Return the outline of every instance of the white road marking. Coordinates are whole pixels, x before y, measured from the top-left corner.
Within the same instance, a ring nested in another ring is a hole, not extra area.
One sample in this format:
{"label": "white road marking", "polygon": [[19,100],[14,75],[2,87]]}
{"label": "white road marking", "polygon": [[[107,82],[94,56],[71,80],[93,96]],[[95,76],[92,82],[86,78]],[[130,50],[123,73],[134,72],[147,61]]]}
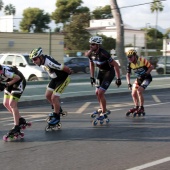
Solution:
{"label": "white road marking", "polygon": [[79,108],[76,112],[77,113],[81,113],[93,102],[87,102]]}
{"label": "white road marking", "polygon": [[140,170],[150,167],[160,164],[170,161],[170,157],[168,157],[158,160],[148,163],[144,164],[143,165],[128,169],[125,170]]}
{"label": "white road marking", "polygon": [[152,95],[152,99],[153,98],[155,102],[160,103],[161,102],[157,96],[156,95]]}

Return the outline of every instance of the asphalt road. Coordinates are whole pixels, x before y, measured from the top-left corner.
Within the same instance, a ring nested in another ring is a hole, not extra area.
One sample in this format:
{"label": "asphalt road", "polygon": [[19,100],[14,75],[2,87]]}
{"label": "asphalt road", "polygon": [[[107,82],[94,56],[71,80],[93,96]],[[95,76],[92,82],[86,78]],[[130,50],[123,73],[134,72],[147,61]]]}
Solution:
{"label": "asphalt road", "polygon": [[[61,130],[50,132],[45,132],[44,129],[46,125],[45,118],[51,111],[50,106],[46,104],[32,107],[20,107],[21,114],[29,121],[32,122],[32,126],[24,131],[25,135],[25,139],[17,142],[8,142],[0,141],[0,167],[4,170],[21,170],[25,169],[42,170],[54,169],[69,170],[100,170],[104,169],[109,170],[137,170],[141,169],[150,170],[168,170],[170,165],[170,153],[169,149],[170,139],[170,115],[169,108],[170,100],[169,91],[165,90],[161,91],[146,91],[145,96],[145,105],[146,117],[136,118],[126,118],[125,114],[133,105],[130,94],[114,95],[108,97],[107,107],[113,112],[109,115],[110,121],[109,125],[98,125],[94,127],[91,122],[90,114],[99,107],[96,100],[92,98],[84,100],[77,100],[70,102],[66,102],[62,103],[63,109],[68,111],[68,116],[61,118],[62,126]],[[13,125],[12,117],[5,111],[1,111],[0,118],[0,136],[2,137]]]}

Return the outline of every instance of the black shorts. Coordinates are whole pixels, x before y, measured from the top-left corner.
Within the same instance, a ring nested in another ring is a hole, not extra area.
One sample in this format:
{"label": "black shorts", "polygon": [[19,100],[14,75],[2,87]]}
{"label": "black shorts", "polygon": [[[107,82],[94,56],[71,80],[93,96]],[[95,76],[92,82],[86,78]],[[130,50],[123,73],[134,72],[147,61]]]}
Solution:
{"label": "black shorts", "polygon": [[115,73],[114,68],[109,71],[101,70],[100,69],[97,77],[97,81],[96,79],[98,86],[97,84],[97,88],[102,88],[100,89],[107,90],[108,89],[111,83],[115,76]]}
{"label": "black shorts", "polygon": [[65,89],[68,85],[70,83],[70,79],[69,75],[66,79],[58,80],[58,78],[55,78],[51,80],[47,87],[47,90],[52,91],[53,91],[54,94],[58,96],[59,96],[63,93]]}
{"label": "black shorts", "polygon": [[19,100],[22,94],[23,93],[26,86],[26,81],[27,80],[23,79],[10,86],[5,89],[5,94],[6,98],[11,98],[11,97],[16,100]]}

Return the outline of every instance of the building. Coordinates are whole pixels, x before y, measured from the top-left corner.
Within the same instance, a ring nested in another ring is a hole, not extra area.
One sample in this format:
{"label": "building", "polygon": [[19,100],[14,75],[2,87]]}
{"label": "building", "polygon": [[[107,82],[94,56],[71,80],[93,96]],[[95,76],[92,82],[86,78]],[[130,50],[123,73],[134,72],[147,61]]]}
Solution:
{"label": "building", "polygon": [[[95,35],[99,34],[100,35],[104,35],[108,37],[112,37],[112,38],[116,39],[117,35],[115,20],[114,18],[110,19],[106,19],[94,20],[90,20],[90,27],[87,28],[87,30],[91,35]],[[125,24],[124,25],[124,40],[125,46],[131,45],[135,47],[145,47],[145,32],[141,30],[134,28],[131,27]]]}
{"label": "building", "polygon": [[13,24],[14,26],[13,21],[13,15],[8,15],[0,17],[0,32],[13,32]]}

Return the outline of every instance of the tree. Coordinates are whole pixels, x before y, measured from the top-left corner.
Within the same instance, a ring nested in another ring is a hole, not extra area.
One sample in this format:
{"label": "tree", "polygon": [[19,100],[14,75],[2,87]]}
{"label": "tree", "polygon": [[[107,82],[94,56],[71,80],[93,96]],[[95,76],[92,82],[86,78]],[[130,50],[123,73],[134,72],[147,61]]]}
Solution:
{"label": "tree", "polygon": [[4,4],[2,0],[0,0],[0,12],[3,8]]}
{"label": "tree", "polygon": [[20,23],[20,29],[24,32],[45,32],[46,29],[49,29],[48,23],[49,24],[51,20],[50,19],[50,15],[48,13],[44,13],[44,10],[42,10],[38,8],[28,8],[24,10],[23,14],[23,18],[21,22]]}
{"label": "tree", "polygon": [[110,5],[107,5],[103,7],[98,7],[93,11],[92,12],[92,18],[95,19],[100,19],[113,18],[113,16],[111,12],[111,8]]}
{"label": "tree", "polygon": [[55,22],[56,24],[60,23],[64,23],[69,22],[72,15],[78,14],[82,12],[83,14],[86,11],[87,12],[90,10],[86,7],[81,7],[82,1],[83,0],[57,0],[56,5],[57,8],[56,9],[52,14],[51,17]]}
{"label": "tree", "polygon": [[[155,43],[157,39],[157,30],[158,16],[158,12],[161,11],[159,12],[163,11],[163,7],[165,6],[163,6],[161,1],[159,0],[153,0],[153,2],[151,4],[150,8],[152,13],[156,11],[156,19],[155,32]],[[156,46],[156,43],[155,44]]]}
{"label": "tree", "polygon": [[127,60],[125,56],[124,47],[124,29],[123,22],[119,8],[117,4],[117,1],[115,0],[110,0],[111,4],[111,7],[112,13],[115,19],[117,33],[116,44],[116,54],[118,57],[120,62],[122,74],[126,74],[126,70]]}
{"label": "tree", "polygon": [[84,13],[77,15],[73,15],[72,17],[72,21],[68,24],[64,26],[65,38],[65,47],[68,49],[80,50],[84,50],[88,49],[89,45],[89,39],[90,35],[86,29],[85,29],[88,25],[89,20],[90,16],[90,14],[88,13]]}
{"label": "tree", "polygon": [[16,11],[15,7],[11,4],[8,4],[10,5],[6,5],[4,8],[4,11],[5,15],[15,15]]}

